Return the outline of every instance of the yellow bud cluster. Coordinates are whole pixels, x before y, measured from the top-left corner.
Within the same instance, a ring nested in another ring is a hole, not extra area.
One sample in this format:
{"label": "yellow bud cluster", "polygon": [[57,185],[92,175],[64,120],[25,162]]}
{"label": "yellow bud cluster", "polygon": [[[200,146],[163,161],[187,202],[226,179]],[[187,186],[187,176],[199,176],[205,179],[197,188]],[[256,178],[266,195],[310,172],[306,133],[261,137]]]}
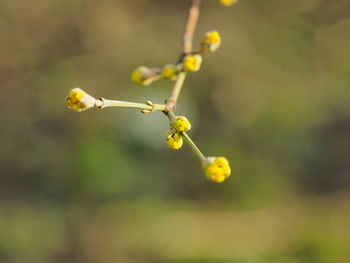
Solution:
{"label": "yellow bud cluster", "polygon": [[202,51],[213,52],[214,52],[220,47],[221,43],[221,38],[220,34],[216,31],[210,31],[206,33],[202,41],[201,46]]}
{"label": "yellow bud cluster", "polygon": [[171,80],[176,80],[176,79],[178,75],[178,71],[176,67],[176,65],[172,64],[168,64],[163,67],[162,76],[163,78]]}
{"label": "yellow bud cluster", "polygon": [[155,68],[151,68],[143,66],[138,67],[132,72],[131,76],[131,80],[136,83],[145,86],[147,86],[151,84],[156,81],[160,80],[162,78],[172,80],[176,80],[179,72],[179,70],[175,64],[168,64],[163,67],[163,69]]}
{"label": "yellow bud cluster", "polygon": [[200,68],[202,63],[202,56],[198,54],[193,54],[195,55],[188,55],[184,57],[183,62],[183,69],[186,71],[192,72],[196,72],[199,71]]}
{"label": "yellow bud cluster", "polygon": [[132,72],[131,76],[131,80],[136,83],[142,85],[145,80],[145,76],[144,78],[145,72],[148,72],[148,68],[142,66],[137,68]]}
{"label": "yellow bud cluster", "polygon": [[160,70],[156,68],[149,68],[144,66],[140,66],[133,71],[131,75],[131,80],[136,83],[144,86],[148,86],[149,85],[160,78],[159,74]]}
{"label": "yellow bud cluster", "polygon": [[205,34],[202,41],[200,51],[194,53],[185,55],[182,59],[179,64],[167,64],[161,69],[154,68],[150,68],[143,66],[136,68],[132,73],[131,77],[132,81],[138,84],[142,85],[147,86],[156,81],[162,78],[167,79],[172,81],[177,79],[178,75],[181,71],[196,72],[200,70],[203,59],[201,54],[204,52],[214,52],[220,47],[221,43],[221,38],[220,34],[216,31],[210,31]]}
{"label": "yellow bud cluster", "polygon": [[230,6],[238,2],[238,0],[219,0],[220,3],[226,6]]}
{"label": "yellow bud cluster", "polygon": [[167,132],[166,137],[166,142],[169,147],[173,149],[178,149],[182,147],[183,142],[182,135],[178,132],[174,130],[171,130]]}
{"label": "yellow bud cluster", "polygon": [[228,160],[224,157],[207,157],[203,163],[202,165],[203,169],[207,176],[209,180],[210,180],[214,182],[220,183],[230,176],[231,172],[230,166]]}
{"label": "yellow bud cluster", "polygon": [[69,93],[65,100],[66,100],[67,106],[71,109],[79,112],[87,109],[92,108],[95,106],[96,99],[88,94],[86,92],[79,88],[73,88]]}
{"label": "yellow bud cluster", "polygon": [[173,129],[179,132],[189,131],[191,128],[191,124],[186,117],[182,116],[177,116],[175,120],[175,121],[172,122],[171,125]]}

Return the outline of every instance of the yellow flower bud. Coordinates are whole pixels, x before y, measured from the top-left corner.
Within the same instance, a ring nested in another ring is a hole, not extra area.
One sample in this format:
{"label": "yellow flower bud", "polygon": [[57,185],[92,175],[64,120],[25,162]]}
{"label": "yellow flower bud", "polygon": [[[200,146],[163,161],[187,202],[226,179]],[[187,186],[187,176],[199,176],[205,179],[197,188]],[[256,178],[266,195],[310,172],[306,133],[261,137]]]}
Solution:
{"label": "yellow flower bud", "polygon": [[144,67],[145,66],[140,66],[133,71],[131,75],[131,80],[136,83],[144,86],[148,86],[149,85],[160,78],[159,73],[160,70],[159,69]]}
{"label": "yellow flower bud", "polygon": [[71,90],[66,98],[66,102],[69,108],[75,111],[82,111],[87,109],[92,108],[95,106],[96,99],[88,94],[86,92],[79,88],[75,88]]}
{"label": "yellow flower bud", "polygon": [[167,132],[166,138],[166,142],[169,147],[174,149],[178,149],[182,147],[183,141],[181,134],[173,130],[171,130]]}
{"label": "yellow flower bud", "polygon": [[219,183],[223,182],[224,180],[230,176],[231,172],[231,171],[229,163],[227,159],[223,157],[207,157],[203,163],[202,165],[203,169],[207,176],[209,180]]}
{"label": "yellow flower bud", "polygon": [[175,130],[179,132],[188,131],[191,129],[191,124],[186,117],[182,116],[177,116],[175,121],[172,122],[171,125]]}
{"label": "yellow flower bud", "polygon": [[216,31],[211,31],[207,32],[202,41],[202,42],[201,46],[203,51],[214,52],[220,47],[221,43],[221,39],[220,34]]}
{"label": "yellow flower bud", "polygon": [[176,65],[172,64],[168,64],[163,67],[162,76],[163,78],[171,80],[176,80],[178,74],[176,73],[178,73],[176,67]]}
{"label": "yellow flower bud", "polygon": [[219,0],[222,4],[226,6],[230,6],[238,2],[238,0]]}
{"label": "yellow flower bud", "polygon": [[199,70],[201,66],[202,60],[202,56],[198,54],[194,55],[188,55],[184,57],[183,62],[183,67],[185,71],[195,72],[199,71]]}

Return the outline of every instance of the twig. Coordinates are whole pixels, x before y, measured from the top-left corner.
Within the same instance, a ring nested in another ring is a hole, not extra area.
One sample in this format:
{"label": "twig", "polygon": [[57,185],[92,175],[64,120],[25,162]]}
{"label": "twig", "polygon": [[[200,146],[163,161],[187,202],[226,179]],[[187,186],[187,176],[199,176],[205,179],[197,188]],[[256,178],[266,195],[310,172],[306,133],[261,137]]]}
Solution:
{"label": "twig", "polygon": [[101,109],[108,107],[120,107],[135,108],[140,109],[145,113],[149,113],[153,111],[164,111],[166,106],[163,104],[154,104],[150,101],[147,101],[146,104],[140,103],[128,102],[126,101],[110,100],[102,98],[95,102],[96,107],[103,108]]}
{"label": "twig", "polygon": [[171,112],[175,107],[180,93],[183,86],[184,81],[187,75],[187,73],[185,72],[180,72],[176,81],[173,89],[170,96],[166,101],[166,113]]}
{"label": "twig", "polygon": [[197,24],[200,12],[200,8],[201,0],[192,0],[192,5],[190,9],[188,19],[186,24],[185,31],[183,37],[183,53],[187,54],[191,52],[192,50],[193,40],[194,34]]}
{"label": "twig", "polygon": [[[189,13],[183,37],[183,51],[182,49],[183,55],[181,56],[191,53],[192,49],[194,33],[198,22],[200,12],[200,8],[201,0],[192,0],[192,4]],[[181,72],[178,77],[176,81],[173,89],[170,96],[166,101],[166,108],[164,111],[165,115],[169,112],[174,110],[185,79],[187,74],[186,72]]]}
{"label": "twig", "polygon": [[181,132],[182,136],[185,141],[196,155],[200,160],[202,162],[204,162],[206,158],[196,145],[191,139],[186,132]]}

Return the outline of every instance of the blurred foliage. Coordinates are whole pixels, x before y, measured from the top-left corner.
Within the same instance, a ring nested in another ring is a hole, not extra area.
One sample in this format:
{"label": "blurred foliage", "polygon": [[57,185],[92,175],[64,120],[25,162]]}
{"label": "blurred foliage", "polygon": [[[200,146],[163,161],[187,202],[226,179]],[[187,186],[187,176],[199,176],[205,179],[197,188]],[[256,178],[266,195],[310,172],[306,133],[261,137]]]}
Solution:
{"label": "blurred foliage", "polygon": [[223,37],[223,46],[214,54],[206,56],[201,72],[191,75],[185,86],[177,113],[188,117],[193,125],[192,136],[204,153],[229,157],[234,175],[225,183],[218,186],[206,180],[195,157],[187,147],[175,152],[167,148],[164,137],[169,123],[161,114],[143,115],[137,111],[122,109],[93,110],[77,114],[66,109],[64,98],[70,89],[78,86],[97,97],[143,102],[149,99],[161,103],[170,92],[171,84],[164,80],[147,89],[130,83],[130,72],[139,65],[160,66],[176,60],[180,49],[180,40],[190,1],[152,0],[142,1],[38,0],[34,3],[18,0],[0,1],[0,82],[3,100],[0,106],[0,130],[2,145],[0,149],[0,262],[26,263],[51,262],[90,262],[253,263],[348,263],[350,247],[350,196],[348,192],[350,184],[350,33],[349,0],[280,1],[276,0],[243,0],[231,8],[224,8],[213,0],[204,0],[196,42],[208,30],[217,29]]}

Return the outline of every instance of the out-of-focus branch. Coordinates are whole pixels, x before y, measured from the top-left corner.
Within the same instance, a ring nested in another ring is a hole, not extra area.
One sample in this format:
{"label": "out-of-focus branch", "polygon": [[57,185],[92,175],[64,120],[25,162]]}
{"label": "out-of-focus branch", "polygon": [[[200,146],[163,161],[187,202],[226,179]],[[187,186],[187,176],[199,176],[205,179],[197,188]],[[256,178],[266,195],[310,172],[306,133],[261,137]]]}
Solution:
{"label": "out-of-focus branch", "polygon": [[[192,5],[191,5],[186,25],[185,30],[183,37],[183,55],[189,54],[192,50],[194,34],[195,32],[199,17],[201,0],[192,0]],[[173,111],[176,106],[177,100],[182,88],[184,81],[186,77],[186,72],[181,72],[178,77],[176,81],[173,89],[170,96],[166,101],[166,108],[163,112],[166,114],[171,111]]]}
{"label": "out-of-focus branch", "polygon": [[192,5],[190,9],[188,19],[186,24],[185,31],[183,37],[183,53],[187,54],[191,52],[193,43],[194,33],[195,32],[199,17],[201,0],[192,0]]}

